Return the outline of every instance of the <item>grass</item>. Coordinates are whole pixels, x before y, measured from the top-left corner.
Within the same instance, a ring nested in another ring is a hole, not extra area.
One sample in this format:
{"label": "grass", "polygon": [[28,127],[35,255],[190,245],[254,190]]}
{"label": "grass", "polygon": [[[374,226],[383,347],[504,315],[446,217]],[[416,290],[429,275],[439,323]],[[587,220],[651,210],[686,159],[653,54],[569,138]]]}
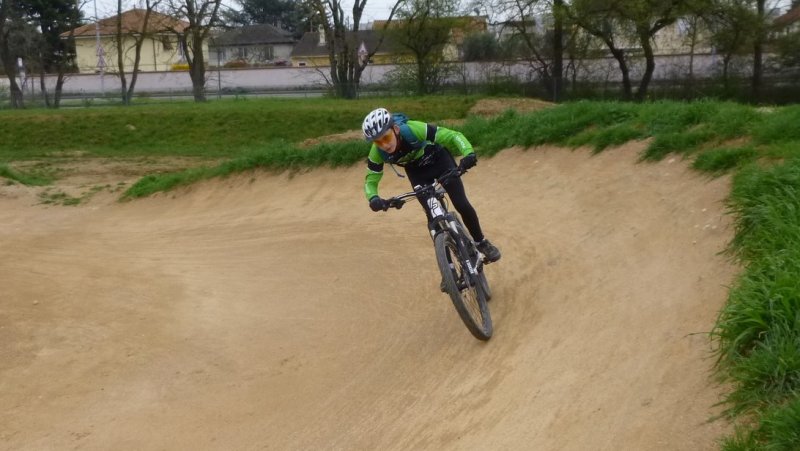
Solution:
{"label": "grass", "polygon": [[745,166],[749,163],[756,160],[758,156],[758,151],[751,145],[739,147],[723,147],[711,149],[701,153],[696,157],[692,164],[693,168],[700,171],[720,175],[728,172],[733,169]]}
{"label": "grass", "polygon": [[[656,161],[674,153],[689,160],[694,168],[712,176],[732,174],[732,189],[727,206],[734,217],[735,234],[726,252],[743,266],[711,333],[718,357],[716,371],[720,381],[730,389],[725,398],[726,413],[737,425],[735,433],[720,443],[724,450],[800,450],[800,105],[764,110],[729,102],[704,101],[689,103],[661,101],[641,104],[610,102],[574,102],[527,114],[508,111],[494,118],[469,117],[458,129],[464,132],[483,158],[513,146],[552,144],[574,147],[587,146],[596,152],[633,140],[645,140],[642,161]],[[170,105],[152,109],[119,109],[102,119],[96,112],[56,113],[25,113],[13,120],[15,147],[0,147],[0,158],[11,159],[43,154],[43,142],[23,132],[44,123],[37,117],[50,114],[90,134],[100,128],[114,129],[113,134],[72,137],[54,147],[64,150],[79,149],[93,155],[163,155],[230,156],[229,160],[219,165],[145,177],[125,191],[123,199],[141,197],[213,177],[220,177],[257,168],[276,170],[347,166],[363,161],[369,147],[361,140],[302,148],[297,144],[304,139],[356,128],[366,111],[376,104],[383,104],[427,120],[464,117],[475,99],[431,98],[423,99],[360,100],[355,102],[317,101],[253,101],[213,105]],[[68,125],[45,130],[70,135]],[[0,165],[0,175],[19,181],[21,174],[9,176]],[[154,130],[158,127],[172,129],[170,134]],[[124,127],[138,118],[133,131]]]}
{"label": "grass", "polygon": [[167,191],[179,186],[184,186],[202,180],[219,177],[254,169],[262,169],[277,170],[310,168],[324,166],[334,167],[341,166],[349,166],[359,161],[363,161],[369,148],[363,140],[348,142],[319,144],[308,149],[301,149],[291,143],[280,141],[273,142],[264,149],[249,152],[217,166],[196,168],[168,174],[147,176],[139,180],[124,193],[123,200],[148,196],[156,192]]}
{"label": "grass", "polygon": [[299,142],[305,139],[352,130],[359,126],[365,113],[379,105],[388,104],[413,116],[424,116],[433,120],[463,117],[477,99],[470,97],[427,97],[423,98],[368,98],[344,102],[333,99],[274,99],[224,100],[201,104],[181,103],[95,109],[0,111],[0,162],[46,158],[68,154],[109,157],[164,156],[188,156],[214,158],[233,157],[267,145],[276,140]]}
{"label": "grass", "polygon": [[26,173],[14,170],[4,164],[0,164],[0,177],[7,179],[11,183],[17,182],[24,185],[33,186],[41,186],[46,185],[52,182],[52,178],[44,175]]}

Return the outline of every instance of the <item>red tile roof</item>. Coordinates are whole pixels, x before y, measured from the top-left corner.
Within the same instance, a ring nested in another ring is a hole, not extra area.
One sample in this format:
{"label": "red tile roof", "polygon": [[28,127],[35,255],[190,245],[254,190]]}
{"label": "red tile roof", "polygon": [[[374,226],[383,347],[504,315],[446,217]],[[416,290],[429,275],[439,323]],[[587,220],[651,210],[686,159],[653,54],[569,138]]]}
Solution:
{"label": "red tile roof", "polygon": [[[152,11],[148,20],[148,32],[152,33],[165,32],[173,30],[180,32],[190,25],[189,23],[158,12]],[[132,9],[121,14],[122,24],[122,34],[129,34],[135,32],[141,32],[143,27],[145,13],[145,9]],[[100,34],[105,36],[117,34],[117,15],[98,21]],[[74,37],[95,36],[96,32],[95,23],[90,23],[74,29]],[[69,32],[65,32],[60,36],[65,37],[69,35]]]}
{"label": "red tile roof", "polygon": [[781,16],[775,19],[774,24],[780,27],[784,27],[796,22],[800,20],[800,6],[796,6]]}

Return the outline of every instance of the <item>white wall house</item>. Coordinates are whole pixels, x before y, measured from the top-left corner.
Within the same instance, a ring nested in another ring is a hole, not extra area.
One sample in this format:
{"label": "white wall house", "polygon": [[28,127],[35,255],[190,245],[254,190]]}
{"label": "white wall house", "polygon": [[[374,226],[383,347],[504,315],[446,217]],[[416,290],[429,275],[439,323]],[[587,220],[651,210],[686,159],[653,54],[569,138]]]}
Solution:
{"label": "white wall house", "polygon": [[[188,27],[188,23],[154,11],[150,13],[146,30],[144,26],[145,10],[133,9],[116,16],[102,19],[96,23],[86,24],[72,31],[76,45],[76,61],[80,73],[116,72],[118,67],[117,37],[118,33],[118,17],[121,22],[121,30],[124,68],[126,72],[133,69],[135,54],[135,36],[145,35],[141,51],[139,70],[144,72],[173,70],[186,62],[176,34]],[[71,32],[64,32],[61,38],[67,38]],[[208,49],[205,44],[203,50],[207,59]],[[100,49],[98,53],[98,40]]]}
{"label": "white wall house", "polygon": [[234,64],[244,67],[251,66],[290,65],[291,54],[296,41],[288,32],[268,24],[260,24],[240,27],[220,34],[211,39],[209,44],[210,66],[224,66]]}

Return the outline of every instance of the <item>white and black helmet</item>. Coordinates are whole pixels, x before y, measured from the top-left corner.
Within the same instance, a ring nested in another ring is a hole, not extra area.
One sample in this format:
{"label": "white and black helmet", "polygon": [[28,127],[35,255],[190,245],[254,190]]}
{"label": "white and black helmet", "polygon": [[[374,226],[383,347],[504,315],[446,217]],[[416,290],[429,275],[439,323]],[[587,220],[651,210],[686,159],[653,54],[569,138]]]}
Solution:
{"label": "white and black helmet", "polygon": [[384,108],[377,108],[369,113],[365,118],[362,125],[362,130],[366,141],[373,141],[391,128],[394,122],[390,112]]}

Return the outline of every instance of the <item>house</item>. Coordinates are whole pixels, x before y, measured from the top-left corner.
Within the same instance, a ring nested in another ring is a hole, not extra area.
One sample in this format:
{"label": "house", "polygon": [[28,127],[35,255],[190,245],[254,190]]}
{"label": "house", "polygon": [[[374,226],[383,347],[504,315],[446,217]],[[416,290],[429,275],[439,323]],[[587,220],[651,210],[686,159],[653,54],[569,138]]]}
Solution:
{"label": "house", "polygon": [[[301,67],[315,67],[330,66],[329,53],[324,32],[306,32],[295,46],[291,55],[292,66]],[[377,48],[382,36],[380,32],[373,30],[362,30],[355,32],[347,32],[346,36],[351,47],[361,52],[370,52]],[[387,35],[381,43],[377,51],[370,60],[370,64],[391,64],[403,59],[404,51],[397,46]]]}
{"label": "house", "polygon": [[[488,29],[487,16],[458,16],[456,17],[449,17],[445,18],[452,21],[452,25],[447,43],[442,51],[445,61],[459,61],[463,59],[464,52],[463,47],[465,37],[470,34],[487,32]],[[404,20],[394,20],[390,22],[383,20],[375,20],[372,27],[375,30],[382,30],[399,28],[403,26],[405,22]]]}
{"label": "house", "polygon": [[[150,13],[146,30],[144,30],[145,9],[133,9],[116,16],[102,19],[95,23],[86,24],[73,30],[76,48],[76,62],[80,73],[116,72],[118,64],[117,50],[118,16],[121,20],[125,71],[132,70],[135,56],[135,36],[146,33],[141,50],[139,71],[161,71],[170,70],[176,65],[185,64],[185,59],[176,34],[188,27],[189,23],[154,11]],[[204,44],[203,54],[208,55],[207,45]],[[65,32],[60,37],[65,38],[69,36],[70,32]],[[100,49],[98,53],[98,40]]]}
{"label": "house", "polygon": [[800,32],[800,4],[794,4],[796,5],[784,14],[776,18],[773,23],[780,33],[791,34],[789,33]]}
{"label": "house", "polygon": [[[711,53],[709,32],[703,25],[701,21],[688,17],[679,17],[659,30],[651,40],[652,49],[655,55],[681,55],[691,53]],[[509,21],[500,23],[495,30],[501,43],[520,35],[522,30],[538,38],[534,43],[544,48],[549,47],[555,23],[553,14],[542,14],[523,21]],[[624,33],[624,28],[612,21],[607,23],[608,29],[614,33],[614,43],[617,48],[634,55],[641,55],[643,51],[641,43],[635,35]],[[592,37],[585,51],[589,54],[608,54],[608,49],[605,43],[596,37]],[[564,39],[572,33],[579,35],[588,36],[588,32],[573,25],[574,29],[564,29]]]}
{"label": "house", "polygon": [[235,65],[250,66],[273,65],[289,65],[292,51],[296,41],[289,32],[268,24],[256,24],[242,27],[227,31],[212,38],[209,43],[210,64],[220,66],[231,66]]}

